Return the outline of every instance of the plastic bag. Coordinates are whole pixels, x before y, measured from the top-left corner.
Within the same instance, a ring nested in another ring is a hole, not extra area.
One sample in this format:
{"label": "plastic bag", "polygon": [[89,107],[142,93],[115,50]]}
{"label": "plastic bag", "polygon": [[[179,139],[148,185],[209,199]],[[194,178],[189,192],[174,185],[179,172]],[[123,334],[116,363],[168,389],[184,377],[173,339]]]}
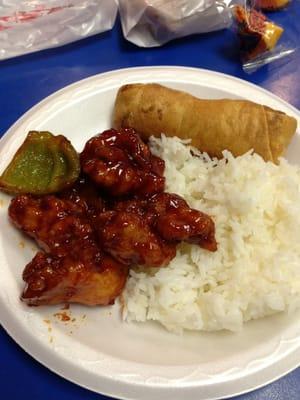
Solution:
{"label": "plastic bag", "polygon": [[[233,26],[236,30],[240,40],[241,59],[244,71],[248,73],[254,72],[259,68],[265,65],[280,59],[286,59],[298,49],[298,41],[297,37],[300,33],[298,26],[299,19],[295,17],[294,10],[285,7],[292,7],[291,1],[281,0],[243,0],[235,2],[231,6],[235,23]],[[290,28],[286,32],[285,27]],[[272,11],[272,14],[267,12]],[[274,13],[273,11],[279,11]]]}
{"label": "plastic bag", "polygon": [[111,29],[115,22],[117,11],[117,4],[115,0],[0,0],[0,59],[4,59],[48,48],[56,47],[98,33]]}
{"label": "plastic bag", "polygon": [[125,38],[136,45],[143,47],[150,47],[159,46],[173,39],[196,33],[201,33],[219,30],[229,26],[231,19],[231,13],[225,2],[213,0],[119,0],[119,4],[122,27]]}

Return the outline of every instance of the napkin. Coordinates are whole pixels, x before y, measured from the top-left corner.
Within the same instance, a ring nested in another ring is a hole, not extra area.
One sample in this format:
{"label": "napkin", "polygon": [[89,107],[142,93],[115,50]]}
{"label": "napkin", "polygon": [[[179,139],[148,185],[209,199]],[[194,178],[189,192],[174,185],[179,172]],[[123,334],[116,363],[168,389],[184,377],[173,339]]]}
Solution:
{"label": "napkin", "polygon": [[114,26],[118,6],[115,0],[0,0],[0,60],[48,48],[60,46],[110,29]]}
{"label": "napkin", "polygon": [[126,39],[135,44],[142,47],[150,47],[159,46],[173,39],[196,33],[201,33],[219,30],[228,27],[231,21],[229,8],[225,1],[207,0],[119,0],[119,8],[123,33]]}

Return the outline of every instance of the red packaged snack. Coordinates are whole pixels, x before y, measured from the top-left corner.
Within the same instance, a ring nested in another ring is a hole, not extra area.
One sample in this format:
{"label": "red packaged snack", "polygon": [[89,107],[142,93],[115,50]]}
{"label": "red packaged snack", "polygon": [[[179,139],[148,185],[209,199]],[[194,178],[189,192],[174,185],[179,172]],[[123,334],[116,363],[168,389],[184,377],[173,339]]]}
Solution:
{"label": "red packaged snack", "polygon": [[265,11],[275,11],[280,10],[286,7],[290,2],[290,0],[255,0],[255,7],[258,9]]}
{"label": "red packaged snack", "polygon": [[237,4],[234,8],[233,14],[237,24],[238,36],[239,36],[242,56],[243,61],[253,60],[266,52],[274,49],[284,30],[279,26],[267,19],[267,17],[260,12],[254,9],[247,9]]}

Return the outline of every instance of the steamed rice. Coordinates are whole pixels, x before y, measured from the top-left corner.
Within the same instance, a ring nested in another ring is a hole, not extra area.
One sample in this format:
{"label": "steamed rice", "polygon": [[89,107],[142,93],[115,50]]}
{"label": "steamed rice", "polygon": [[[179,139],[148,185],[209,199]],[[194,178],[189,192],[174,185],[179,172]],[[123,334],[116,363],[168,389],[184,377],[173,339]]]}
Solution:
{"label": "steamed rice", "polygon": [[[215,330],[226,329],[234,331],[239,330],[245,321],[262,317],[285,310],[291,312],[300,305],[300,246],[298,242],[300,238],[300,167],[290,165],[283,158],[278,166],[263,160],[260,156],[249,153],[236,158],[226,151],[222,160],[210,159],[206,154],[202,154],[175,138],[162,137],[161,139],[151,139],[151,151],[166,161],[166,191],[176,193],[184,197],[192,208],[198,209],[211,215],[216,225],[217,252],[213,253],[202,249],[196,245],[182,244],[178,246],[177,255],[166,268],[136,268],[131,270],[130,277],[123,295],[123,318],[128,321],[156,320],[172,331],[180,333],[183,329],[194,330]],[[196,156],[192,156],[191,149]]]}

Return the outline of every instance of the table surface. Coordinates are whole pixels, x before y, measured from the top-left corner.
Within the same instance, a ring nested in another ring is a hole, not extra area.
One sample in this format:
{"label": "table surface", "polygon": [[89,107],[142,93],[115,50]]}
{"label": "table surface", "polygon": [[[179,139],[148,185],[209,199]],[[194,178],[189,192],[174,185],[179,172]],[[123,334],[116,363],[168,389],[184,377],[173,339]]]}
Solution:
{"label": "table surface", "polygon": [[[250,76],[245,74],[240,65],[236,35],[230,30],[194,36],[174,41],[160,48],[144,49],[135,46],[123,39],[118,19],[113,30],[60,48],[48,50],[0,62],[0,137],[25,112],[45,97],[67,85],[92,75],[116,69],[136,66],[177,65],[204,68],[226,73],[252,82],[269,90],[300,109],[300,80],[297,71],[300,61],[300,55],[297,50],[291,58],[264,67]],[[34,399],[53,400],[58,398],[62,400],[79,400],[107,399],[107,398],[77,386],[52,373],[28,355],[0,327],[0,348],[2,364],[0,369],[1,399]],[[268,386],[236,398],[244,400],[277,400],[282,399],[299,400],[300,376],[300,367],[298,369]],[[273,14],[272,18],[282,23],[285,28],[287,37],[295,35],[294,25],[287,26],[285,18],[300,14],[300,4],[295,0],[286,12]]]}

